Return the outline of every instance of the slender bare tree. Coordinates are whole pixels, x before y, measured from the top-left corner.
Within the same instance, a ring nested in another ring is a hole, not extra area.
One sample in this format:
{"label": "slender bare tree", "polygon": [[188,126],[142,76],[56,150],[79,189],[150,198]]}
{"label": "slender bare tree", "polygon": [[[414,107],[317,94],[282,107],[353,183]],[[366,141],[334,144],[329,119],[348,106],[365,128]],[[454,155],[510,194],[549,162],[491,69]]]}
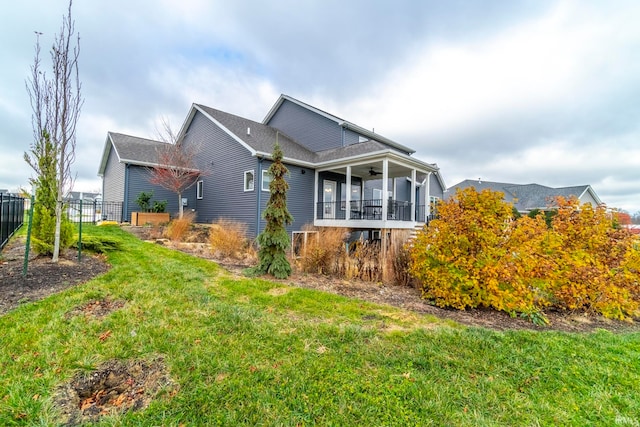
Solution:
{"label": "slender bare tree", "polygon": [[157,162],[158,166],[149,168],[149,182],[153,184],[158,185],[177,194],[178,199],[179,213],[179,218],[183,217],[182,195],[197,182],[198,178],[208,175],[208,169],[197,168],[197,156],[200,151],[200,147],[194,142],[188,145],[184,144],[177,134],[172,128],[168,120],[162,118],[162,130],[157,130],[157,135],[158,139],[166,143],[157,149]]}
{"label": "slender bare tree", "polygon": [[[76,127],[83,103],[79,73],[78,60],[80,52],[80,38],[75,29],[75,22],[72,18],[72,0],[70,0],[67,12],[63,19],[60,31],[55,37],[50,53],[52,62],[52,77],[41,71],[40,48],[40,37],[41,33],[37,33],[34,64],[31,68],[32,76],[27,82],[27,88],[32,108],[32,122],[34,137],[30,152],[24,155],[26,162],[39,174],[41,169],[37,166],[43,156],[55,156],[56,174],[54,185],[56,201],[54,243],[52,261],[58,262],[60,247],[60,236],[63,217],[63,202],[73,185],[74,179],[71,173],[71,166],[75,159],[76,135]],[[45,134],[53,146],[53,151],[45,149],[44,138]]]}

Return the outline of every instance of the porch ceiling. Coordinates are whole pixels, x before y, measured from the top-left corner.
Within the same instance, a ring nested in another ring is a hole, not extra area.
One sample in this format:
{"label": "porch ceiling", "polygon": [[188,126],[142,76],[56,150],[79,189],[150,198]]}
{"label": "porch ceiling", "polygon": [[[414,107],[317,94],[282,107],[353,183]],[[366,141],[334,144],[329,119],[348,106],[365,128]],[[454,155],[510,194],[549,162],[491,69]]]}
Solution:
{"label": "porch ceiling", "polygon": [[[372,162],[360,163],[351,165],[351,175],[355,177],[359,177],[366,180],[382,179],[382,175],[383,161],[370,161]],[[412,168],[407,165],[405,165],[389,161],[388,166],[388,178],[393,178],[410,177],[411,175]],[[342,166],[328,169],[324,169],[341,174],[346,174],[346,166]],[[417,177],[418,181],[422,180],[426,174],[425,171],[418,170]],[[372,175],[371,170],[378,173]]]}

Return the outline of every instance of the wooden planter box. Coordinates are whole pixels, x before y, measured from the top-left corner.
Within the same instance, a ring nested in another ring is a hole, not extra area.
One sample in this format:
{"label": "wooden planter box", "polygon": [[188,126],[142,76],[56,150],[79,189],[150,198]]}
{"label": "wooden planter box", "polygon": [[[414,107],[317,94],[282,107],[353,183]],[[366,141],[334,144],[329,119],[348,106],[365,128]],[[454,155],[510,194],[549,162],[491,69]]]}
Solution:
{"label": "wooden planter box", "polygon": [[164,223],[169,223],[170,219],[169,213],[161,213],[139,212],[132,212],[131,217],[131,225],[136,226],[141,226],[147,224],[151,224],[158,225]]}

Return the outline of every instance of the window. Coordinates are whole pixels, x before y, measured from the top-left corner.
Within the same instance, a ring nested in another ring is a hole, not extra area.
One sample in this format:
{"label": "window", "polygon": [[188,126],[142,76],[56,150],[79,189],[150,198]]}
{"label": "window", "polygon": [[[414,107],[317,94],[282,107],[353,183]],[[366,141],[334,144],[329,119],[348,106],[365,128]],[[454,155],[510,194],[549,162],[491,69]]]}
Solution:
{"label": "window", "polygon": [[432,215],[436,215],[437,213],[437,207],[439,202],[439,198],[435,196],[431,196],[429,197],[430,203],[430,214]]}
{"label": "window", "polygon": [[[350,199],[352,208],[354,206],[358,206],[361,198],[361,192],[359,184],[351,184],[351,195]],[[341,193],[341,210],[345,210],[346,204],[346,183],[340,183]]]}
{"label": "window", "polygon": [[203,181],[201,180],[197,182],[196,187],[196,195],[197,199],[203,199]]}
{"label": "window", "polygon": [[244,174],[244,190],[245,192],[254,190],[254,172],[255,171],[251,170],[249,171],[245,171]]}
{"label": "window", "polygon": [[262,173],[262,191],[269,191],[269,184],[271,183],[272,179],[271,175],[269,174],[268,170],[263,170]]}

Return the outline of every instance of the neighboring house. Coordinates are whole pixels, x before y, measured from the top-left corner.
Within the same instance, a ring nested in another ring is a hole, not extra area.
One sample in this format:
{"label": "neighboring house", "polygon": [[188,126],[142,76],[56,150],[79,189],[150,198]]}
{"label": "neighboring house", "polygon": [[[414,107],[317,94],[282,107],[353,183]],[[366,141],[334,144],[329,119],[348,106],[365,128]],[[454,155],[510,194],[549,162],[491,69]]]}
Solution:
{"label": "neighboring house", "polygon": [[67,200],[81,200],[89,202],[92,202],[101,200],[101,196],[100,193],[87,192],[83,192],[71,191],[67,196]]}
{"label": "neighboring house", "polygon": [[[432,201],[442,198],[445,186],[436,164],[426,163],[411,156],[414,150],[286,95],[281,95],[264,120],[260,123],[202,105],[193,104],[178,135],[180,143],[197,147],[197,169],[208,171],[187,194],[187,207],[196,213],[198,222],[207,223],[224,217],[246,224],[249,236],[254,237],[264,228],[263,211],[269,198],[269,169],[274,143],[278,141],[284,154],[284,164],[289,168],[287,202],[295,221],[288,228],[289,232],[301,230],[305,224],[342,227],[366,231],[371,237],[374,230],[412,229],[426,222],[431,214],[430,206]],[[154,199],[162,198],[169,201],[168,210],[173,213],[177,212],[176,196],[148,182],[147,167],[156,165],[155,153],[160,142],[109,132],[98,174],[103,177],[103,196],[105,201],[123,201],[123,221],[136,209],[135,200],[140,191],[154,190]]]}
{"label": "neighboring house", "polygon": [[505,201],[512,204],[521,214],[525,214],[533,210],[546,210],[554,207],[555,200],[559,195],[567,199],[573,197],[577,198],[581,204],[588,203],[595,207],[602,204],[600,199],[590,185],[586,185],[554,188],[536,184],[525,184],[525,185],[477,180],[465,180],[453,186],[448,189],[446,199],[455,196],[456,190],[463,189],[471,187],[475,188],[478,192],[487,189],[503,193]]}

